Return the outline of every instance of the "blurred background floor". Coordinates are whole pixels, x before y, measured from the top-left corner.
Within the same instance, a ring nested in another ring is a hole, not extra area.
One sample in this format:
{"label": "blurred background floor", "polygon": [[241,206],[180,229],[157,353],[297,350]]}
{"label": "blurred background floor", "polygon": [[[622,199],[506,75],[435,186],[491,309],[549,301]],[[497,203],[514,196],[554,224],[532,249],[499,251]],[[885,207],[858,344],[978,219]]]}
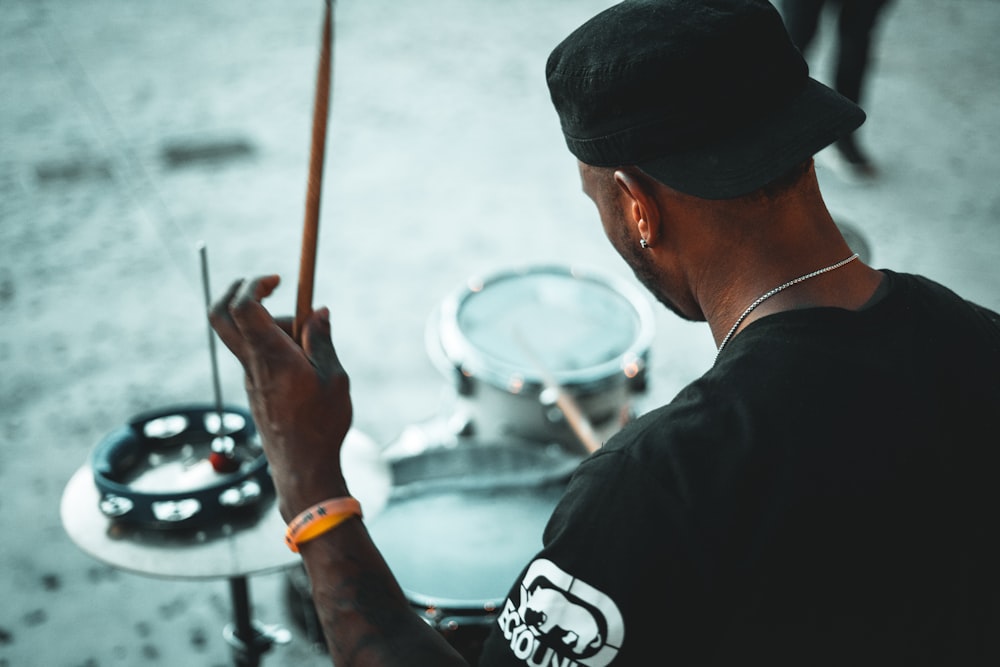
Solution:
{"label": "blurred background floor", "polygon": [[[215,293],[239,276],[277,272],[287,281],[269,303],[277,313],[293,311],[322,3],[315,0],[259,1],[4,0],[0,5],[0,493],[0,662],[1,666],[231,665],[221,631],[232,615],[226,581],[173,581],[123,573],[88,557],[67,537],[58,512],[63,489],[98,440],[138,411],[213,398],[196,244],[206,242]],[[424,329],[433,310],[470,277],[540,263],[590,267],[635,282],[605,240],[591,203],[580,192],[574,160],[565,149],[544,85],[543,64],[551,47],[609,1],[371,0],[337,3],[333,92],[315,295],[334,312],[334,337],[353,382],[357,429],[384,448],[408,426],[439,414],[448,384],[428,357]],[[872,264],[931,276],[988,307],[1000,310],[1000,56],[1000,2],[987,0],[897,0],[886,12],[878,37],[861,136],[881,168],[881,179],[865,186],[847,184],[820,164],[820,182],[835,217],[865,246]],[[707,328],[657,312],[648,389],[637,410],[664,402],[708,367],[715,352]],[[323,664],[327,661],[289,620],[283,573],[251,578],[255,618],[293,629],[293,641],[267,655],[264,665]],[[244,405],[241,372],[227,353],[219,355],[223,397]],[[829,81],[829,22],[811,59],[814,75]]]}

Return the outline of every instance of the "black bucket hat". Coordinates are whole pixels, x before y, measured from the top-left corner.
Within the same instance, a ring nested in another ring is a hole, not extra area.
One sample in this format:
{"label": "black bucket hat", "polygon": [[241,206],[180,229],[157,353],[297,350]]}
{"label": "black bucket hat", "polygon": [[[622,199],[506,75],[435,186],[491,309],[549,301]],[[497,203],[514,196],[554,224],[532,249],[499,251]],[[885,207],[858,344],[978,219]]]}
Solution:
{"label": "black bucket hat", "polygon": [[584,163],[601,167],[636,166],[677,191],[707,199],[728,199],[752,192],[777,178],[862,124],[866,115],[857,105],[808,76],[808,64],[789,39],[779,12],[765,0],[627,0],[591,18],[556,47],[548,59],[546,71],[549,88],[569,150]]}

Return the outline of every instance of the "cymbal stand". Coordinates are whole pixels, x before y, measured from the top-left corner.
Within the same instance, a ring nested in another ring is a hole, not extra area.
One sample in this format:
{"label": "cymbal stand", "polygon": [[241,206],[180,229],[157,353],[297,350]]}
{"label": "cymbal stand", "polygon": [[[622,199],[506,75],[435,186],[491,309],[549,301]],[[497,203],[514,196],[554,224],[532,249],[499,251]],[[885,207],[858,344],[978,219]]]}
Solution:
{"label": "cymbal stand", "polygon": [[251,608],[248,581],[244,575],[229,578],[229,585],[233,606],[234,622],[224,628],[224,639],[231,647],[235,667],[259,667],[261,658],[266,653],[276,644],[287,644],[291,639],[291,634],[288,630],[278,626],[266,626],[253,622],[251,618]]}

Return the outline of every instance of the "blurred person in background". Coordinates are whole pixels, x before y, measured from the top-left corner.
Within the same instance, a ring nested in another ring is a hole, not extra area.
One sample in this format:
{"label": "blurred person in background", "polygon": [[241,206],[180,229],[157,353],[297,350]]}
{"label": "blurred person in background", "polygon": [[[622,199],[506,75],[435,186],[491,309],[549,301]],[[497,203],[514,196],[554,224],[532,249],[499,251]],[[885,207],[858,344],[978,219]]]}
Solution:
{"label": "blurred person in background", "polygon": [[[892,0],[778,0],[778,6],[792,41],[806,55],[813,42],[825,9],[833,9],[837,11],[834,60],[834,89],[857,104],[861,103],[879,21],[885,8]],[[832,147],[831,161],[837,172],[852,181],[864,181],[877,177],[877,168],[855,133],[838,140]]]}

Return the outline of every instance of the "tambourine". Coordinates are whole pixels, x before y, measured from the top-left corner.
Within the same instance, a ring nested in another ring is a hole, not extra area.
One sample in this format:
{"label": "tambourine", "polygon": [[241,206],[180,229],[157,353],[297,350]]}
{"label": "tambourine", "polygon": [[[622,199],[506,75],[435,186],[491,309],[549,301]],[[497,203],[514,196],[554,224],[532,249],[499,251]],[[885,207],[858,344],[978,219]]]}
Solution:
{"label": "tambourine", "polygon": [[[259,505],[274,492],[273,481],[250,412],[226,405],[220,412],[215,406],[185,405],[142,413],[133,417],[128,424],[108,434],[92,450],[91,461],[95,484],[100,494],[99,506],[102,513],[117,522],[157,528],[186,528],[218,525]],[[225,451],[233,462],[232,471],[220,472],[212,462],[212,455]]]}

